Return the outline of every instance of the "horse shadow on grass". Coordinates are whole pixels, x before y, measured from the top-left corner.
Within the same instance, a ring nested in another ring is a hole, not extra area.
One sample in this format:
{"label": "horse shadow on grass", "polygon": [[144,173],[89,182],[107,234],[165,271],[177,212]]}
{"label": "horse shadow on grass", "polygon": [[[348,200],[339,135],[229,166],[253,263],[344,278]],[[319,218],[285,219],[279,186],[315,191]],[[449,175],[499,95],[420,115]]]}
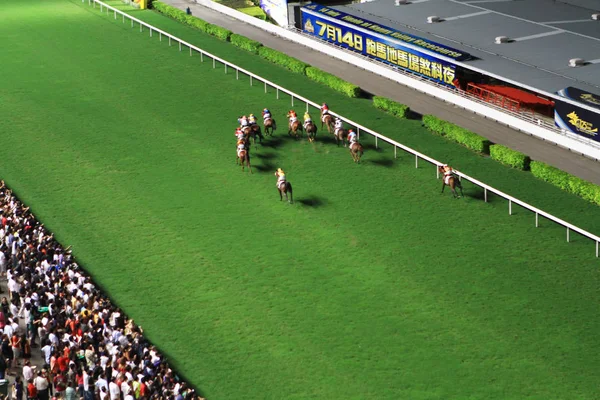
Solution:
{"label": "horse shadow on grass", "polygon": [[260,164],[254,165],[252,167],[260,173],[275,173],[273,172],[277,169],[275,165],[276,164],[274,164],[268,160],[267,160]]}
{"label": "horse shadow on grass", "polygon": [[274,137],[276,136],[272,136],[272,137],[265,138],[261,144],[261,146],[270,148],[275,149],[279,148],[280,147],[284,144],[284,137],[280,136]]}
{"label": "horse shadow on grass", "polygon": [[326,205],[327,201],[325,198],[320,197],[312,195],[311,196],[295,199],[296,202],[301,204],[306,207],[317,208]]}
{"label": "horse shadow on grass", "polygon": [[370,144],[363,144],[363,147],[365,151],[373,151],[379,153],[383,152],[383,149],[380,147],[376,147],[375,144]]}
{"label": "horse shadow on grass", "polygon": [[256,158],[263,160],[271,160],[277,157],[278,156],[274,153],[258,153],[258,152],[253,155]]}
{"label": "horse shadow on grass", "polygon": [[367,160],[367,162],[376,166],[387,167],[385,168],[390,168],[395,165],[394,164],[394,160],[390,158],[381,158],[379,159]]}

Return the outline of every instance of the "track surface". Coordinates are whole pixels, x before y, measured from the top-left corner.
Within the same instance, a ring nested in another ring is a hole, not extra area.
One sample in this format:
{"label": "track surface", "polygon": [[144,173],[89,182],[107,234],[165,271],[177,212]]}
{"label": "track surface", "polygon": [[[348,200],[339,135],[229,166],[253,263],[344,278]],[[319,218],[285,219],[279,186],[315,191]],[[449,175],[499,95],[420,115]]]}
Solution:
{"label": "track surface", "polygon": [[596,184],[600,184],[600,163],[536,138],[514,130],[493,121],[486,119],[397,83],[391,84],[388,79],[323,54],[296,43],[290,42],[235,19],[189,1],[181,0],[161,0],[181,9],[191,8],[193,15],[260,42],[267,46],[286,53],[320,69],[334,74],[357,85],[373,94],[387,97],[408,105],[418,114],[431,114],[478,133],[496,143],[504,145],[527,154],[533,159],[542,161]]}

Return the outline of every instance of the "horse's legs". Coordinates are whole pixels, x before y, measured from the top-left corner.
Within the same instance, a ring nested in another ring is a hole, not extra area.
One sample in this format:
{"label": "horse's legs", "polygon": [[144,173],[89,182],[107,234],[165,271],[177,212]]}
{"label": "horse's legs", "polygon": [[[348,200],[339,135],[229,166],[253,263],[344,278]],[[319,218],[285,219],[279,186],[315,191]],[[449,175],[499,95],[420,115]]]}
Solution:
{"label": "horse's legs", "polygon": [[444,190],[446,185],[444,181],[442,183],[442,189],[441,193],[444,193]]}
{"label": "horse's legs", "polygon": [[282,191],[278,188],[277,189],[280,195],[280,200],[281,202],[283,198],[282,194]]}

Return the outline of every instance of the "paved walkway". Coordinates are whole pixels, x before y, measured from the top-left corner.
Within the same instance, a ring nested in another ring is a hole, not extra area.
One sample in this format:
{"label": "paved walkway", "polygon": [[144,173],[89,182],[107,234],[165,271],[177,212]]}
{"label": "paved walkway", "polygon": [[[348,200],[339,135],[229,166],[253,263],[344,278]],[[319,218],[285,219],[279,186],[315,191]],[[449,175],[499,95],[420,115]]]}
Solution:
{"label": "paved walkway", "polygon": [[336,75],[359,86],[369,93],[390,98],[407,105],[418,114],[431,114],[477,133],[496,143],[505,145],[528,155],[533,159],[542,161],[589,181],[600,184],[600,163],[523,133],[516,131],[498,123],[484,118],[434,98],[370,72],[334,58],[326,56],[305,46],[288,41],[240,21],[187,0],[161,0],[183,10],[190,6],[193,15],[262,43],[267,46],[297,58],[309,64]]}

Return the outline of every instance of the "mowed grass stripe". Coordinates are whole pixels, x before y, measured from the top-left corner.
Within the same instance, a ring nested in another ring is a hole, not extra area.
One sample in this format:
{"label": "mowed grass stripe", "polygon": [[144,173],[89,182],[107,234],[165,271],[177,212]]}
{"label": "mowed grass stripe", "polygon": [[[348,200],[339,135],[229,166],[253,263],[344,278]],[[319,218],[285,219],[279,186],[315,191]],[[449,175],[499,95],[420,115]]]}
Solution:
{"label": "mowed grass stripe", "polygon": [[[270,106],[279,117],[289,105],[224,73],[141,35],[130,33],[75,5],[54,0],[44,13],[81,14],[56,27],[52,38],[42,35],[49,23],[30,27],[20,52],[2,59],[10,79],[2,82],[5,159],[1,173],[64,243],[75,244],[76,255],[112,295],[176,361],[176,365],[212,398],[521,398],[593,398],[597,381],[593,373],[598,364],[588,349],[597,347],[597,264],[588,241],[563,244],[564,231],[547,223],[535,230],[531,214],[520,211],[508,218],[506,203],[496,199],[488,205],[473,197],[456,202],[440,195],[433,168],[414,169],[410,156],[388,164],[392,150],[374,151],[370,142],[363,166],[353,166],[347,151],[328,144],[289,141],[279,133],[274,146],[253,151],[256,173],[250,177],[234,168],[232,122],[238,114]],[[278,202],[271,172],[277,165],[287,169],[299,202],[293,207]],[[152,71],[152,79],[141,81],[137,73],[152,63],[162,67]],[[37,65],[18,61],[35,57],[25,49],[35,46]]]}

